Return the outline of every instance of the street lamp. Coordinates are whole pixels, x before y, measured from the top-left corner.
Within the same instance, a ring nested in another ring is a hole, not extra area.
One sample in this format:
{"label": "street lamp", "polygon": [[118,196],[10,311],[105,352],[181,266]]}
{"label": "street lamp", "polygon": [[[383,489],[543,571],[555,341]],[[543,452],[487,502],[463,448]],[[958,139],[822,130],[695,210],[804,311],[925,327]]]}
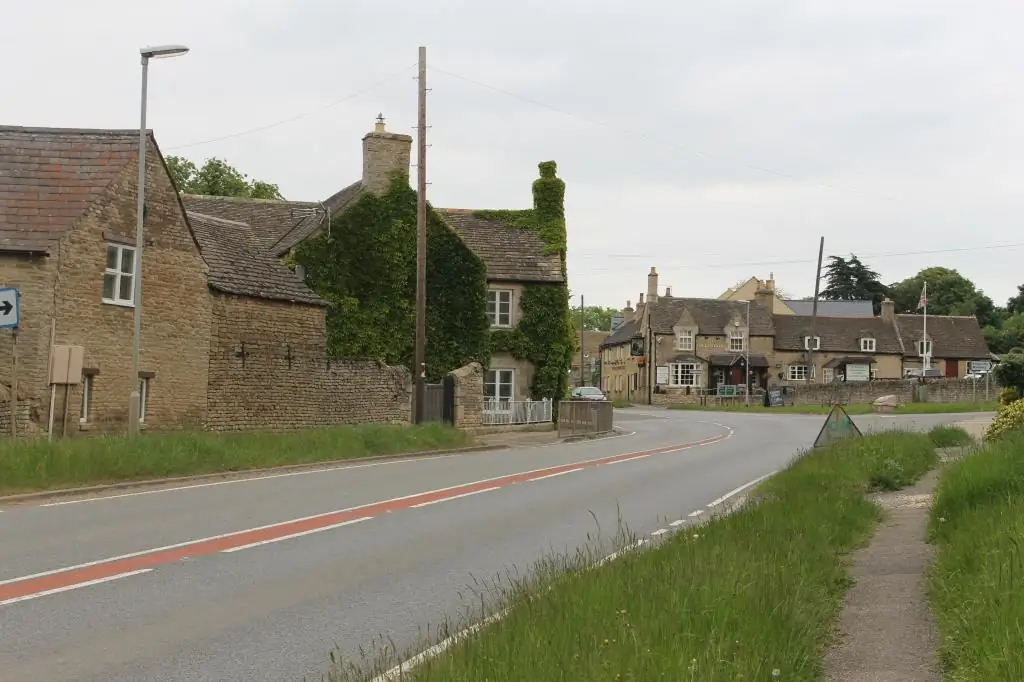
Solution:
{"label": "street lamp", "polygon": [[134,312],[134,329],[132,353],[132,377],[133,381],[129,407],[129,435],[136,435],[139,431],[141,412],[141,395],[139,377],[139,365],[142,303],[141,298],[143,235],[143,223],[145,192],[146,126],[148,75],[148,66],[151,59],[169,58],[183,55],[189,51],[188,47],[181,45],[162,45],[140,48],[142,71],[141,100],[141,110],[139,134],[136,237],[134,260],[134,290],[133,294]]}

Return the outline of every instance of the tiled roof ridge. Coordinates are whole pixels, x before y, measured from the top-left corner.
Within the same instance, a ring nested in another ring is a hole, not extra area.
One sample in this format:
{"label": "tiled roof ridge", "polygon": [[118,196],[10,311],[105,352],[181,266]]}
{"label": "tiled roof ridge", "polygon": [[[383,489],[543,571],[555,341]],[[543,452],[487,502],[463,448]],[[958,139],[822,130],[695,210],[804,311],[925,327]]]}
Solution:
{"label": "tiled roof ridge", "polygon": [[[0,132],[7,133],[46,134],[109,136],[116,137],[123,137],[128,136],[136,138],[140,135],[138,127],[134,129],[74,128],[0,125]],[[146,129],[146,134],[153,138],[153,129]]]}
{"label": "tiled roof ridge", "polygon": [[211,222],[223,223],[234,226],[242,227],[251,231],[251,226],[247,223],[218,217],[198,211],[186,209],[186,216],[197,216]]}
{"label": "tiled roof ridge", "polygon": [[315,201],[299,200],[277,199],[269,199],[249,197],[196,194],[182,192],[180,197],[184,198],[207,199],[212,199],[237,202],[247,202],[267,204],[301,204],[313,206],[318,206],[321,202]]}

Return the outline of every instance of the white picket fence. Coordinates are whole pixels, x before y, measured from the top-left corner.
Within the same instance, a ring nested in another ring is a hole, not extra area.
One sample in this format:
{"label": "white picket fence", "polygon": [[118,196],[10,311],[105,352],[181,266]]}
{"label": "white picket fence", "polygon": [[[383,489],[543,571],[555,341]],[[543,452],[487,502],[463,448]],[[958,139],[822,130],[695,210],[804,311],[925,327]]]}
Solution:
{"label": "white picket fence", "polygon": [[517,401],[489,398],[485,398],[483,421],[484,425],[504,425],[546,423],[553,421],[553,402],[548,399],[537,401],[531,400]]}

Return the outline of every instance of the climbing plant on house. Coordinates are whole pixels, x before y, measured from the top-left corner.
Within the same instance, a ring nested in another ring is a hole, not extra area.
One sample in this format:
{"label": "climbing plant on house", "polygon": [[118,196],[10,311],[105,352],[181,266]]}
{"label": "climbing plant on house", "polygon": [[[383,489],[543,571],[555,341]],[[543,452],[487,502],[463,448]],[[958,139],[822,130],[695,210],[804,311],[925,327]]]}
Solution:
{"label": "climbing plant on house", "polygon": [[[575,340],[570,314],[568,283],[534,283],[526,285],[520,302],[521,314],[518,326],[511,330],[498,330],[491,332],[491,353],[508,352],[516,359],[532,362],[535,371],[531,392],[534,399],[550,398],[559,399],[566,396]],[[539,163],[540,176],[533,184],[533,208],[526,210],[479,211],[475,214],[480,218],[500,220],[511,226],[534,231],[546,245],[547,253],[556,253],[560,256],[563,278],[566,274],[566,229],[564,207],[565,183],[555,175],[557,168],[554,160]]]}
{"label": "climbing plant on house", "polygon": [[[411,368],[414,358],[417,196],[404,174],[396,174],[386,195],[366,194],[331,221],[331,230],[299,245],[287,262],[304,266],[309,285],[332,306],[327,319],[327,350],[334,355],[378,359],[389,364],[401,364]],[[451,370],[473,361],[488,363],[489,322],[486,313],[486,271],[483,263],[433,210],[428,210],[427,233],[427,330],[426,361],[428,378],[434,382]]]}

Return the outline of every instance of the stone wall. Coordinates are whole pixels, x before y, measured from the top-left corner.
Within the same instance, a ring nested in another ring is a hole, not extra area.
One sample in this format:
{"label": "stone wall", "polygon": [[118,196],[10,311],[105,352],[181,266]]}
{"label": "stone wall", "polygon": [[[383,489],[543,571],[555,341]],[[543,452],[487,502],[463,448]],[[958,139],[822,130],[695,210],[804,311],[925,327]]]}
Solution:
{"label": "stone wall", "polygon": [[473,362],[448,374],[454,379],[454,425],[459,428],[471,429],[483,426],[483,402],[484,398],[483,371],[479,363]]}
{"label": "stone wall", "polygon": [[372,361],[329,358],[323,350],[324,308],[215,294],[209,376],[207,429],[218,431],[263,428],[299,428],[367,422],[409,422],[411,404],[411,376],[406,368],[388,366]]}

